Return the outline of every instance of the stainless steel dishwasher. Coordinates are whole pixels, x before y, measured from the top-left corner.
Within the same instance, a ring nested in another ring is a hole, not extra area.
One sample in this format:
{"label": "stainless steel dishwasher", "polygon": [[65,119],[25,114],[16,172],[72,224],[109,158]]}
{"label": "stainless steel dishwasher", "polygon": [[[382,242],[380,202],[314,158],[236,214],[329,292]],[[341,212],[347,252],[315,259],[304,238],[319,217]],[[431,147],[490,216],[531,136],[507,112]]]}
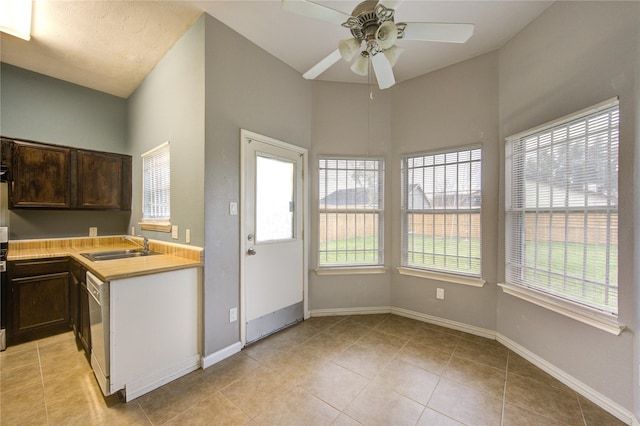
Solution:
{"label": "stainless steel dishwasher", "polygon": [[92,348],[91,353],[91,365],[98,382],[104,395],[111,394],[109,381],[110,371],[110,348],[109,325],[110,323],[109,286],[108,282],[103,282],[90,272],[87,272],[86,277],[88,291],[91,297],[89,299],[90,321],[90,327]]}

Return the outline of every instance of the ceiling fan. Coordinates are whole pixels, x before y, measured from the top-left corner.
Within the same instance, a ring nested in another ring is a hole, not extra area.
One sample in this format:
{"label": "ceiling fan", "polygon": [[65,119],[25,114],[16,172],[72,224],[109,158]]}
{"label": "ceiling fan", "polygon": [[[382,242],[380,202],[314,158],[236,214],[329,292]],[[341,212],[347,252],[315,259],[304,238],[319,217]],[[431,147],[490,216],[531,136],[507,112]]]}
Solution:
{"label": "ceiling fan", "polygon": [[404,49],[395,44],[398,39],[460,43],[464,43],[473,35],[474,25],[467,23],[438,23],[424,22],[394,23],[395,11],[403,0],[366,0],[356,6],[351,15],[307,0],[282,0],[282,8],[287,11],[341,25],[351,31],[353,38],[340,41],[338,48],[302,75],[307,79],[314,79],[342,58],[349,62],[359,53],[351,68],[354,73],[367,76],[370,62],[381,90],[395,85],[395,78],[392,69]]}

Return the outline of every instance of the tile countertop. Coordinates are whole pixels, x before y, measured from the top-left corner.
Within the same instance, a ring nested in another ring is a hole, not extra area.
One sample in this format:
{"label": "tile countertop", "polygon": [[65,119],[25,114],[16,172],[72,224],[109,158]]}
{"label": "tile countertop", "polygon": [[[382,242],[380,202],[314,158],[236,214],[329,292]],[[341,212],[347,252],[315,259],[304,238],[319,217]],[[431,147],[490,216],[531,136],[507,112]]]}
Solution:
{"label": "tile countertop", "polygon": [[[100,278],[109,281],[187,268],[203,266],[203,249],[198,247],[149,240],[149,249],[160,254],[142,257],[99,261],[92,261],[82,256],[81,253],[96,252],[111,250],[130,249],[139,247],[130,242],[122,241],[120,236],[109,237],[96,237],[61,239],[19,240],[9,241],[7,260],[11,261],[63,257],[70,257],[79,262],[85,267]],[[141,238],[133,238],[141,242]]]}

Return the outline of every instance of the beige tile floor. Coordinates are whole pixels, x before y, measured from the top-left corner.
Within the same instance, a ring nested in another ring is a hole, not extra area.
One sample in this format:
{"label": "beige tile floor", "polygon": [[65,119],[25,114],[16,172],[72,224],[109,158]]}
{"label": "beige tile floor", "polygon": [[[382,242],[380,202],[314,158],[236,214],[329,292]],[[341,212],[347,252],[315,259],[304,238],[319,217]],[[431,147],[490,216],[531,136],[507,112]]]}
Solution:
{"label": "beige tile floor", "polygon": [[393,315],[367,315],[314,318],[289,328],[248,347],[241,352],[207,369],[194,372],[128,403],[121,403],[116,396],[103,399],[89,365],[69,333],[9,348],[0,354],[0,425],[72,424],[76,425],[113,424],[230,425],[517,425],[621,425],[619,421],[497,342]]}

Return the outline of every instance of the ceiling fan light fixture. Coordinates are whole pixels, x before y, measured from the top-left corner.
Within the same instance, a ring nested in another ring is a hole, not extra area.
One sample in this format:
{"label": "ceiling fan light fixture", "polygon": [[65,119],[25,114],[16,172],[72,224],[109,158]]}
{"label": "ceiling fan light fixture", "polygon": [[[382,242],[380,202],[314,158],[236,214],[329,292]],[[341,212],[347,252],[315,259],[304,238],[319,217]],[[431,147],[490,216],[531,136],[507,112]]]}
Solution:
{"label": "ceiling fan light fixture", "polygon": [[0,1],[0,31],[25,40],[30,40],[31,36],[32,4],[32,0],[9,0],[5,1]]}
{"label": "ceiling fan light fixture", "polygon": [[351,70],[355,73],[362,76],[367,76],[368,74],[369,58],[367,53],[367,55],[361,54],[351,67]]}
{"label": "ceiling fan light fixture", "polygon": [[381,24],[376,31],[375,38],[377,42],[381,49],[388,49],[392,47],[395,43],[398,37],[398,29],[395,23],[391,21],[386,21]]}
{"label": "ceiling fan light fixture", "polygon": [[404,51],[405,49],[401,47],[396,45],[384,51],[384,53],[392,68],[396,64],[400,56]]}
{"label": "ceiling fan light fixture", "polygon": [[357,53],[360,51],[361,41],[355,38],[347,39],[339,41],[339,50],[341,55],[344,60],[350,62]]}

